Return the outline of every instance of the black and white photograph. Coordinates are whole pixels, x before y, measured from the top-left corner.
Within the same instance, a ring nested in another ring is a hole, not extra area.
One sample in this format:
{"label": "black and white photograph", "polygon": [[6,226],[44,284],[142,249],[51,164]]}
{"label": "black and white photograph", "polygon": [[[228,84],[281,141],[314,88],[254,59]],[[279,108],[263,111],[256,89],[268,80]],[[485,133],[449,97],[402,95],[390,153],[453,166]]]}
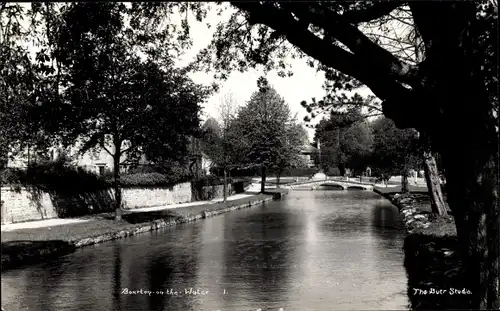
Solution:
{"label": "black and white photograph", "polygon": [[381,310],[500,310],[500,134],[498,70],[498,0],[426,0],[240,1],[113,2],[0,2],[0,119],[1,311],[280,311]]}

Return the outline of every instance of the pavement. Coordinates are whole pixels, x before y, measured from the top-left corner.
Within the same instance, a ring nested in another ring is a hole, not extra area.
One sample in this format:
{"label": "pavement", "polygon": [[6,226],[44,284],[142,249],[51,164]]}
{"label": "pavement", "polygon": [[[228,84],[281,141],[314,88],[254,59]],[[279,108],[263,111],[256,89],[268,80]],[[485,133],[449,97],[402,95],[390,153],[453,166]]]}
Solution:
{"label": "pavement", "polygon": [[[78,223],[81,223],[91,221],[99,217],[99,215],[88,215],[80,218],[68,218],[60,219],[60,218],[26,222],[9,224],[2,224],[0,227],[2,232],[4,232],[22,229],[31,229],[35,228],[48,227]],[[213,204],[224,201],[221,197],[210,201],[200,201],[152,207],[137,208],[124,210],[127,212],[144,212],[157,211],[176,208],[206,204]],[[229,196],[227,198],[228,201],[236,200],[252,196],[256,194],[260,191],[260,185],[255,186],[252,184],[246,192]]]}

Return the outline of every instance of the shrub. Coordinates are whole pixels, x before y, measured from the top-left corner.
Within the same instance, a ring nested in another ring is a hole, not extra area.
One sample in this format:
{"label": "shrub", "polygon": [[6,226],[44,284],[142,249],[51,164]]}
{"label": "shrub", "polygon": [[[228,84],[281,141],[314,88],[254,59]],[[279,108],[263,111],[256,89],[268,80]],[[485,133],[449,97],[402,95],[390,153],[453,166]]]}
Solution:
{"label": "shrub", "polygon": [[236,193],[240,193],[244,192],[244,189],[249,186],[252,182],[252,178],[250,177],[246,177],[242,179],[237,179],[233,180],[232,186],[232,190]]}
{"label": "shrub", "polygon": [[22,180],[25,179],[25,170],[20,169],[16,168],[6,168],[0,171],[0,184],[3,186],[16,186],[20,185]]}
{"label": "shrub", "polygon": [[326,170],[326,175],[329,176],[339,176],[341,175],[340,170],[336,167],[332,167],[334,168],[328,168],[327,172]]}
{"label": "shrub", "polygon": [[[253,167],[245,168],[232,168],[228,173],[229,176],[234,177],[239,177],[256,176],[260,176],[261,172],[261,171],[260,167],[256,166],[251,166]],[[218,167],[214,167],[210,168],[210,173],[216,176],[222,177],[223,175],[223,169]]]}
{"label": "shrub", "polygon": [[187,176],[181,177],[183,176],[173,176],[165,175],[158,173],[137,173],[135,174],[127,174],[120,177],[120,183],[123,188],[142,187],[169,187],[182,182],[189,180]]}
{"label": "shrub", "polygon": [[280,177],[309,177],[313,175],[318,172],[318,168],[286,168],[280,175]]}
{"label": "shrub", "polygon": [[138,166],[129,168],[127,172],[127,174],[132,174],[151,173],[156,173],[159,171],[156,167],[149,165],[140,165]]}
{"label": "shrub", "polygon": [[39,164],[34,164],[28,167],[25,174],[20,174],[21,182],[23,185],[36,187],[39,190],[50,192],[64,193],[68,194],[93,192],[107,189],[111,186],[109,182],[93,173],[85,170],[83,168],[70,166],[63,162],[58,161],[56,162],[50,162]]}
{"label": "shrub", "polygon": [[[210,200],[222,195],[221,189],[224,183],[223,179],[213,175],[209,175],[196,180],[192,181],[191,185],[192,193],[193,200],[197,201],[200,200]],[[228,194],[239,193],[244,192],[244,188],[250,185],[252,179],[248,177],[244,178],[227,178],[228,188]],[[220,186],[219,190],[216,189]]]}
{"label": "shrub", "polygon": [[[215,186],[219,185],[223,185],[224,181],[223,178],[218,177],[213,175],[207,175],[193,181],[194,185],[197,187]],[[230,184],[232,183],[232,178],[227,178],[227,183]]]}

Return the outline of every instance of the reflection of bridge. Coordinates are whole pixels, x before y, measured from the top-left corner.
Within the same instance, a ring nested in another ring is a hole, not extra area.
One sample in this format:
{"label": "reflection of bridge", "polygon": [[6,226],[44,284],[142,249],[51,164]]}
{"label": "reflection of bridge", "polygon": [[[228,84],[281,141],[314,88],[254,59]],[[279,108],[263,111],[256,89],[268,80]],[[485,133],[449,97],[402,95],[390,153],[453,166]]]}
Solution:
{"label": "reflection of bridge", "polygon": [[352,189],[373,190],[373,185],[364,183],[354,182],[349,181],[331,180],[322,180],[318,181],[312,181],[297,183],[289,184],[281,187],[289,189],[302,188],[302,189],[307,188],[314,190],[321,186],[331,187],[334,186],[343,188],[343,190]]}

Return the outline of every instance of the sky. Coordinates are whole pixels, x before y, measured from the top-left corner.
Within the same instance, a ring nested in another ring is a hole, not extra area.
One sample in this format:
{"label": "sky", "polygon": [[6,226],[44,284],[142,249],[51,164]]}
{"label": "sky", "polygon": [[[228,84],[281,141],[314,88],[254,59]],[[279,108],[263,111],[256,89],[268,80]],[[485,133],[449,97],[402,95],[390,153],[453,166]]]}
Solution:
{"label": "sky", "polygon": [[[303,121],[304,117],[308,115],[305,109],[299,103],[304,100],[310,102],[311,98],[322,99],[326,94],[323,88],[324,80],[324,74],[307,65],[305,59],[290,59],[289,62],[292,66],[293,76],[283,78],[278,76],[275,72],[271,72],[266,76],[269,82],[284,99],[291,109],[292,113],[297,113],[297,119],[305,125]],[[257,80],[264,72],[260,69],[252,69],[244,73],[236,72],[232,73],[227,80],[222,83],[219,92],[213,94],[203,106],[203,113],[202,120],[206,120],[209,116],[217,119],[219,115],[217,109],[220,102],[225,94],[231,93],[237,105],[242,106],[249,100],[252,93],[258,90],[257,85]],[[208,29],[204,23],[197,23],[193,17],[190,21],[191,33],[193,40],[193,47],[185,56],[180,63],[186,64],[193,59],[199,50],[207,46],[210,42],[213,36],[213,29]],[[191,77],[196,83],[210,84],[212,81],[212,74],[198,72],[191,75]],[[228,15],[218,16],[214,13],[208,13],[206,21],[213,25]],[[357,91],[362,95],[365,96],[372,94],[369,89],[365,88]],[[314,130],[304,126],[308,133],[311,143],[314,136]],[[317,123],[323,117],[319,116],[314,119]],[[227,15],[231,12],[230,8],[227,12]]]}

